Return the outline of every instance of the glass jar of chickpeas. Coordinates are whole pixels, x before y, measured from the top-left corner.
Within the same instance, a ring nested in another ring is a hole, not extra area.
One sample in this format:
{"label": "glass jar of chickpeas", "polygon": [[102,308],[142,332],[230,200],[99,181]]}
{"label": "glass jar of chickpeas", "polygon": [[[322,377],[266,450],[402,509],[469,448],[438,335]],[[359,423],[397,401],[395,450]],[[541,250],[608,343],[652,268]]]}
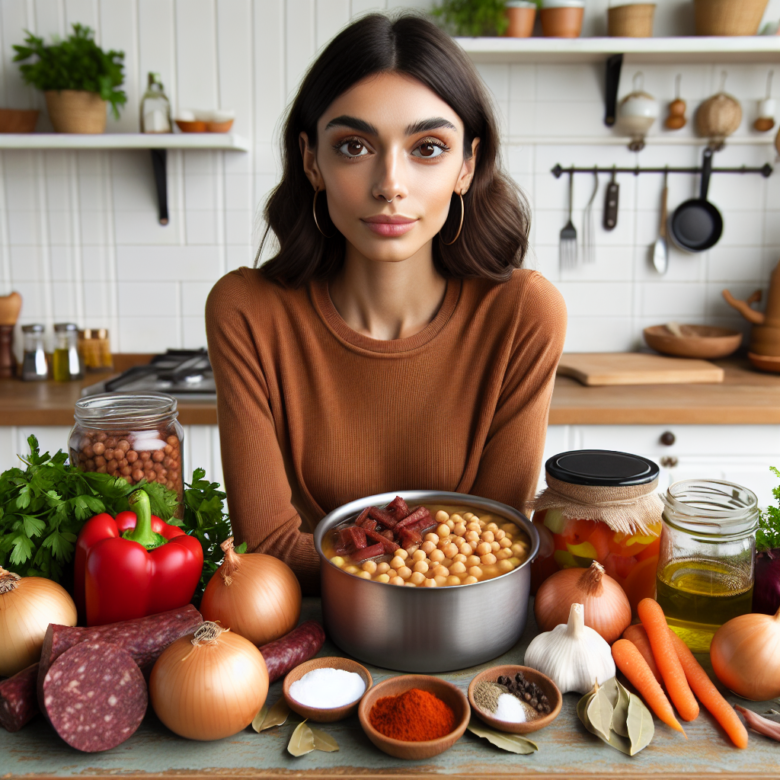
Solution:
{"label": "glass jar of chickpeas", "polygon": [[163,394],[121,394],[108,393],[81,398],[75,405],[75,424],[70,432],[68,445],[71,464],[86,472],[103,473],[122,478],[132,485],[142,482],[157,482],[176,492],[179,505],[176,516],[180,517],[183,510],[183,450],[184,430],[177,420],[178,415],[176,399]]}

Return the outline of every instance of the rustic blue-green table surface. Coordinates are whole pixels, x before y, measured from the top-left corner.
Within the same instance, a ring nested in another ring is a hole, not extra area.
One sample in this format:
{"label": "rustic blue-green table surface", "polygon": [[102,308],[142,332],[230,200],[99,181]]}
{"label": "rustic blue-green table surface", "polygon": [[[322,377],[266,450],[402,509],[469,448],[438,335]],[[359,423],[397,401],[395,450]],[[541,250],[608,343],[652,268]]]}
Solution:
{"label": "rustic blue-green table surface", "polygon": [[[397,760],[377,750],[364,735],[356,716],[321,727],[336,739],[341,749],[333,754],[316,751],[295,759],[285,749],[297,720],[257,734],[250,728],[228,739],[205,743],[185,740],[173,734],[150,713],[134,736],[119,747],[103,753],[83,754],[67,746],[40,716],[18,733],[9,733],[0,728],[0,780],[11,778],[70,778],[74,777],[173,778],[297,777],[410,778],[444,775],[448,778],[532,775],[536,778],[609,775],[636,778],[698,778],[704,776],[724,778],[780,778],[780,743],[751,732],[747,750],[735,749],[705,710],[695,722],[684,724],[688,740],[655,719],[655,736],[648,747],[632,759],[605,745],[581,726],[575,711],[579,694],[566,694],[560,716],[548,727],[529,736],[540,746],[537,753],[525,756],[507,753],[467,732],[450,750],[434,758],[417,762]],[[500,663],[522,663],[526,644],[538,633],[531,614],[525,635],[509,653],[480,667],[440,675],[466,691],[470,680],[481,670]],[[318,599],[304,599],[302,619],[321,619]],[[399,673],[369,666],[375,683]],[[281,680],[270,687],[268,700],[272,705],[281,695]],[[344,655],[335,646],[327,642],[319,655]],[[745,706],[764,713],[768,704],[741,702]]]}

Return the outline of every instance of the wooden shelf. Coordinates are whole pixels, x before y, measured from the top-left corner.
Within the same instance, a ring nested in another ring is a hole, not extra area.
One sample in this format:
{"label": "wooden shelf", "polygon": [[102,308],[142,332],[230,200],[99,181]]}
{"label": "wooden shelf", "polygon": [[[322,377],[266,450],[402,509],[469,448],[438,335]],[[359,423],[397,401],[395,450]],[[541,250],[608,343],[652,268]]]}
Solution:
{"label": "wooden shelf", "polygon": [[558,38],[459,38],[455,39],[475,62],[530,63],[574,63],[601,62],[615,54],[622,54],[632,62],[663,63],[727,62],[762,63],[780,62],[780,36],[727,37],[589,38],[566,39]]}
{"label": "wooden shelf", "polygon": [[151,149],[217,150],[247,152],[250,148],[249,141],[239,135],[218,133],[172,133],[150,134],[137,133],[129,134],[110,133],[104,134],[29,133],[31,134],[0,134],[0,149],[67,149],[86,150]]}

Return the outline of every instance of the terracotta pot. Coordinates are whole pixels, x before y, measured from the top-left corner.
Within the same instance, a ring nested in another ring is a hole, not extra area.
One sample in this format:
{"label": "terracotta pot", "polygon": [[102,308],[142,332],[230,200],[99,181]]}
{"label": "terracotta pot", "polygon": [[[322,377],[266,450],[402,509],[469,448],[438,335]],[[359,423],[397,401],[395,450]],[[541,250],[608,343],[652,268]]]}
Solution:
{"label": "terracotta pot", "polygon": [[536,14],[536,5],[529,4],[526,6],[507,6],[505,13],[508,21],[508,27],[506,32],[506,36],[524,38],[532,35]]}
{"label": "terracotta pot", "polygon": [[714,36],[749,36],[757,34],[761,20],[769,0],[694,0],[695,28],[697,35]]}
{"label": "terracotta pot", "polygon": [[39,111],[35,110],[0,109],[0,133],[30,133],[34,132]]}
{"label": "terracotta pot", "polygon": [[568,7],[561,7],[541,8],[540,14],[543,36],[550,37],[576,38],[580,36],[584,13],[584,8],[580,6],[570,6]]}
{"label": "terracotta pot", "polygon": [[653,37],[653,20],[655,8],[655,3],[633,3],[614,7],[608,8],[608,35],[614,37]]}
{"label": "terracotta pot", "polygon": [[44,91],[48,110],[55,132],[87,134],[99,134],[104,132],[107,118],[107,101],[102,100],[97,93],[74,90]]}

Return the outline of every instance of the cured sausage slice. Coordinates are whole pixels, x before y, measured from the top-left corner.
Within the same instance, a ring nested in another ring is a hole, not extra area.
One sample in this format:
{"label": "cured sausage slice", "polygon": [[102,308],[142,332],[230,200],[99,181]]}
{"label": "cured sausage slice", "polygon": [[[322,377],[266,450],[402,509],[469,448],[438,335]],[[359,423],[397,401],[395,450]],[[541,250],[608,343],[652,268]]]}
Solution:
{"label": "cured sausage slice", "polygon": [[38,713],[36,690],[38,675],[38,664],[36,663],[26,668],[9,678],[0,682],[0,725],[11,732],[18,731]]}
{"label": "cured sausage slice", "polygon": [[119,745],[135,733],[147,710],[148,698],[145,680],[133,657],[120,647],[104,642],[86,641],[72,647],[55,660],[45,675],[42,685],[44,711],[55,730],[63,740],[76,749],[86,752],[104,751]]}
{"label": "cured sausage slice", "polygon": [[325,631],[317,621],[308,620],[279,639],[260,647],[259,649],[266,663],[269,676],[269,684],[286,675],[289,671],[317,654],[325,641]]}

